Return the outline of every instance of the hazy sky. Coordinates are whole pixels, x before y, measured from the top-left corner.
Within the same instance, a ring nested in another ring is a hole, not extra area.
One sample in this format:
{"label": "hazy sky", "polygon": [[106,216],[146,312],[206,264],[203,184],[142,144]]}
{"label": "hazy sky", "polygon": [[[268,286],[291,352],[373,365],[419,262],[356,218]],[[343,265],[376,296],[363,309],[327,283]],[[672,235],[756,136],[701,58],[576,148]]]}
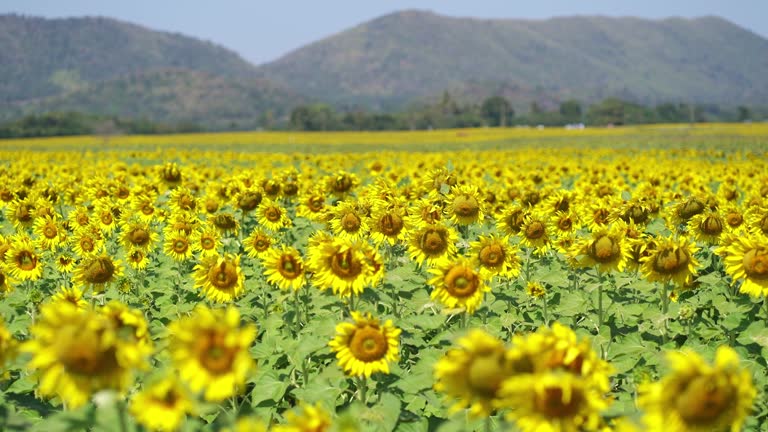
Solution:
{"label": "hazy sky", "polygon": [[526,18],[537,19],[565,15],[598,15],[660,18],[673,16],[690,17],[718,15],[768,38],[768,0],[502,0],[430,0],[418,1],[396,0],[145,0],[1,0],[0,13],[14,13],[50,17],[64,17],[94,15],[107,16],[143,25],[153,29],[177,32],[215,42],[238,52],[245,58],[256,64],[269,61],[303,45],[387,13],[405,9],[424,9],[451,16],[467,16],[487,18]]}

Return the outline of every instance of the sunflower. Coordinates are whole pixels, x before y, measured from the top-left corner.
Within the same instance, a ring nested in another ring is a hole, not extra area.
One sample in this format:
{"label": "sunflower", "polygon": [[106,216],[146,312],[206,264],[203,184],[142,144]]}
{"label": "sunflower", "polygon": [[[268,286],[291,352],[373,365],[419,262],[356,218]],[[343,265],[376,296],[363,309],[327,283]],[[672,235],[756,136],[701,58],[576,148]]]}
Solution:
{"label": "sunflower", "polygon": [[208,224],[202,224],[195,233],[192,234],[191,238],[194,248],[199,251],[200,258],[216,255],[221,245],[220,235],[214,227]]}
{"label": "sunflower", "polygon": [[527,208],[517,204],[513,204],[501,210],[496,217],[496,229],[504,235],[511,236],[519,234],[523,226],[526,217],[529,211]]}
{"label": "sunflower", "polygon": [[546,214],[539,211],[534,210],[526,215],[521,226],[519,235],[520,239],[520,245],[533,249],[536,254],[542,255],[548,251],[552,240],[552,228],[549,219]]}
{"label": "sunflower", "polygon": [[726,273],[732,277],[733,283],[742,280],[739,290],[754,297],[768,297],[768,238],[753,235],[751,236],[740,236],[733,239],[729,246],[721,248],[716,252],[725,253],[724,264]]}
{"label": "sunflower", "polygon": [[348,375],[367,378],[376,372],[389,373],[389,362],[396,362],[398,358],[399,337],[401,330],[395,327],[391,320],[387,320],[383,325],[369,313],[365,315],[356,311],[351,312],[354,323],[345,322],[339,323],[336,327],[336,335],[329,345],[339,361],[339,365]]}
{"label": "sunflower", "polygon": [[692,217],[705,211],[706,207],[706,200],[699,197],[692,196],[678,202],[671,209],[670,218],[674,227],[678,227],[679,225],[687,223]]}
{"label": "sunflower", "polygon": [[361,239],[365,237],[369,229],[367,218],[361,210],[356,202],[346,201],[340,201],[333,207],[329,209],[328,221],[332,231],[337,237],[353,240]]}
{"label": "sunflower", "polygon": [[211,215],[208,220],[218,229],[221,234],[227,235],[231,234],[236,236],[239,233],[240,225],[233,213],[227,212],[218,212],[218,213]]}
{"label": "sunflower", "polygon": [[257,208],[256,212],[256,216],[259,224],[266,229],[273,232],[278,232],[280,229],[288,227],[292,225],[291,219],[288,217],[287,210],[276,202],[267,198],[262,201]]}
{"label": "sunflower", "polygon": [[623,232],[616,227],[611,228],[603,228],[592,232],[591,238],[582,238],[576,241],[569,254],[573,257],[575,266],[580,267],[596,267],[599,272],[604,273],[613,271],[622,272],[631,256],[631,251],[623,236]]}
{"label": "sunflower", "polygon": [[500,392],[504,406],[512,408],[506,416],[513,421],[522,432],[556,431],[561,432],[576,432],[586,430],[596,430],[601,420],[600,413],[609,406],[608,400],[603,397],[598,389],[592,387],[586,379],[564,372],[552,372],[541,374],[523,374],[510,378],[503,383]]}
{"label": "sunflower", "polygon": [[21,236],[16,238],[11,242],[11,246],[5,255],[5,261],[7,270],[14,279],[21,280],[37,280],[41,278],[43,271],[44,262],[29,237]]}
{"label": "sunflower", "polygon": [[5,323],[3,317],[0,316],[0,380],[4,379],[5,371],[5,365],[9,363],[18,355],[18,341],[13,336],[11,332],[5,327]]}
{"label": "sunflower", "polygon": [[152,222],[157,217],[157,213],[155,205],[155,197],[143,194],[134,197],[131,205],[133,212],[130,214],[137,216],[145,222]]}
{"label": "sunflower", "polygon": [[9,293],[14,290],[14,283],[11,278],[11,276],[4,264],[0,261],[0,293],[4,294]]}
{"label": "sunflower", "polygon": [[254,188],[250,188],[239,192],[234,198],[234,205],[244,213],[251,212],[259,206],[263,200],[263,195],[261,190]]}
{"label": "sunflower", "polygon": [[427,282],[434,287],[430,298],[439,301],[448,308],[463,308],[471,315],[481,303],[485,292],[489,292],[490,288],[479,271],[476,261],[465,258],[460,258],[454,261],[447,261],[435,268],[429,269],[429,273],[434,276]]}
{"label": "sunflower", "polygon": [[739,431],[746,417],[752,409],[752,404],[756,394],[751,375],[747,368],[740,366],[738,354],[730,347],[722,346],[717,349],[713,366],[707,363],[696,353],[691,351],[674,351],[667,354],[670,372],[658,382],[644,384],[639,387],[638,405],[645,411],[644,422],[650,430],[663,430],[672,432]]}
{"label": "sunflower", "polygon": [[[268,432],[264,422],[259,419],[252,417],[239,417],[233,428],[226,427],[220,430],[223,432]],[[272,431],[279,430],[277,429],[284,426],[276,425],[272,427]],[[296,431],[296,429],[290,429],[291,432]]]}
{"label": "sunflower", "polygon": [[574,234],[580,226],[580,222],[577,213],[573,211],[559,211],[550,216],[549,223],[553,228],[555,237],[570,236]]}
{"label": "sunflower", "polygon": [[88,308],[89,304],[83,297],[83,292],[77,287],[63,287],[52,296],[52,302],[66,302],[71,304],[79,308],[84,309]]}
{"label": "sunflower", "polygon": [[70,273],[74,270],[76,264],[76,260],[74,256],[69,250],[64,250],[59,252],[54,260],[55,265],[58,272],[67,274]]}
{"label": "sunflower", "polygon": [[116,329],[108,318],[90,308],[80,308],[68,302],[55,302],[42,305],[39,320],[30,327],[31,339],[21,345],[21,350],[32,355],[28,367],[36,370],[39,378],[38,392],[44,396],[59,396],[66,404],[68,408],[76,408],[85,404],[94,392],[105,389],[112,389],[122,393],[132,384],[132,370],[146,366],[146,359],[123,355],[122,348],[117,342]]}
{"label": "sunflower", "polygon": [[[286,413],[286,424],[279,424],[275,425],[271,428],[272,432],[325,432],[330,430],[331,426],[331,419],[328,412],[319,404],[313,405],[302,403],[299,407]],[[241,432],[239,429],[234,432]]]}
{"label": "sunflower", "polygon": [[751,233],[761,235],[768,236],[768,209],[762,208],[764,209],[754,209],[748,213],[748,222],[750,229]]}
{"label": "sunflower", "polygon": [[82,229],[86,228],[90,226],[92,221],[92,216],[90,212],[87,207],[83,206],[77,206],[74,210],[70,212],[67,219],[70,225],[74,230],[76,232]]}
{"label": "sunflower", "polygon": [[688,230],[693,233],[695,240],[713,245],[718,243],[721,234],[729,228],[725,220],[718,210],[706,209],[705,211],[694,216],[687,222]]}
{"label": "sunflower", "polygon": [[259,258],[264,257],[271,247],[273,242],[272,237],[261,229],[255,228],[248,237],[244,241],[244,248],[249,258]]}
{"label": "sunflower", "polygon": [[404,206],[399,204],[390,205],[385,203],[373,206],[371,217],[371,228],[370,237],[375,244],[379,245],[385,242],[392,246],[401,242],[407,237],[408,229],[408,225],[406,221],[406,210]]}
{"label": "sunflower", "polygon": [[155,231],[151,229],[149,222],[139,220],[127,221],[120,222],[120,241],[126,250],[134,250],[139,249],[145,252],[150,252],[153,248],[158,239],[158,235]]}
{"label": "sunflower", "polygon": [[344,239],[331,238],[315,242],[308,248],[308,260],[311,268],[314,272],[313,280],[320,289],[332,289],[334,294],[344,297],[362,293],[365,288],[369,283],[369,279],[372,273],[368,260],[363,251],[362,243]]}
{"label": "sunflower", "polygon": [[327,207],[326,202],[326,194],[321,187],[316,187],[301,194],[298,200],[297,212],[297,216],[305,218],[313,221],[322,222],[326,220],[326,211]]}
{"label": "sunflower", "polygon": [[219,401],[244,391],[246,378],[256,367],[249,350],[257,334],[255,326],[248,324],[241,327],[238,309],[231,306],[225,309],[212,310],[203,305],[198,305],[190,316],[183,317],[169,324],[169,351],[174,364],[182,379],[189,384],[191,390],[195,392],[204,391],[204,398],[208,401]]}
{"label": "sunflower", "polygon": [[148,329],[148,325],[142,312],[136,309],[132,309],[125,305],[117,301],[113,300],[99,310],[100,313],[108,318],[112,324],[116,332],[116,338],[115,343],[118,348],[119,355],[118,362],[125,363],[135,364],[142,358],[149,357],[152,353],[152,343]]}
{"label": "sunflower", "polygon": [[37,245],[44,250],[53,250],[66,240],[66,232],[54,218],[49,216],[41,217],[35,219],[33,231],[37,238]]}
{"label": "sunflower", "polygon": [[427,225],[423,224],[412,231],[411,237],[408,246],[409,255],[411,259],[420,264],[426,261],[428,265],[438,265],[443,262],[448,261],[456,254],[456,247],[457,235],[455,230],[442,224],[436,223],[437,224]]}
{"label": "sunflower", "polygon": [[122,274],[122,265],[120,261],[117,261],[108,255],[104,254],[100,255],[92,255],[84,258],[77,266],[74,273],[73,281],[78,287],[92,288],[95,293],[100,293],[104,291],[107,285],[117,280]]}
{"label": "sunflower", "polygon": [[169,162],[160,167],[159,168],[159,175],[161,180],[167,187],[172,188],[178,187],[182,182],[183,177],[181,171],[176,162]]}
{"label": "sunflower", "polygon": [[408,208],[408,223],[412,226],[420,226],[437,224],[442,220],[443,208],[442,197],[439,197],[430,195],[428,198],[418,200]]}
{"label": "sunflower", "polygon": [[650,281],[674,282],[677,286],[683,286],[687,280],[696,274],[696,268],[699,264],[694,255],[698,249],[694,243],[690,243],[686,237],[681,236],[676,238],[655,238],[656,245],[654,249],[650,252],[648,256],[642,259],[642,270],[647,279]]}
{"label": "sunflower", "polygon": [[129,410],[139,424],[152,431],[174,431],[178,429],[187,414],[195,414],[195,406],[194,401],[188,391],[175,375],[170,375],[150,385],[133,396]]}
{"label": "sunflower", "polygon": [[148,266],[149,262],[149,258],[146,252],[140,249],[131,249],[126,252],[126,260],[129,266],[135,270],[143,270]]}
{"label": "sunflower", "polygon": [[465,336],[458,339],[458,347],[450,349],[434,366],[435,390],[445,395],[447,399],[455,400],[450,409],[454,413],[468,407],[470,415],[474,417],[487,417],[492,413],[499,401],[498,393],[504,380],[516,373],[514,365],[505,358],[506,349],[503,342],[481,330],[475,329]]}
{"label": "sunflower", "polygon": [[527,281],[525,289],[526,292],[529,296],[537,299],[545,296],[547,292],[546,288],[538,281]]}
{"label": "sunflower", "polygon": [[305,272],[305,267],[301,255],[294,247],[283,246],[279,249],[270,249],[267,253],[263,261],[264,269],[264,273],[267,277],[267,281],[277,286],[281,289],[286,290],[290,289],[297,291],[303,287],[306,283]]}
{"label": "sunflower", "polygon": [[98,229],[88,228],[80,229],[70,240],[73,251],[80,257],[84,257],[100,253],[106,244],[101,233]]}
{"label": "sunflower", "polygon": [[108,235],[114,231],[118,226],[119,222],[115,212],[119,211],[119,207],[117,207],[107,199],[102,199],[96,202],[94,212],[98,222],[99,229],[106,235]]}
{"label": "sunflower", "polygon": [[24,199],[15,199],[6,206],[5,211],[5,216],[6,220],[10,221],[15,229],[19,231],[32,227],[35,221],[35,208],[31,199],[26,198]]}
{"label": "sunflower", "polygon": [[195,287],[202,289],[206,297],[214,302],[221,303],[230,302],[242,295],[244,291],[244,278],[240,264],[240,255],[235,255],[227,254],[223,256],[216,255],[204,258],[200,263],[195,266]]}
{"label": "sunflower", "polygon": [[196,245],[184,231],[178,230],[180,231],[165,231],[165,240],[163,244],[163,252],[177,262],[184,262],[191,258],[195,250]]}
{"label": "sunflower", "polygon": [[446,198],[447,205],[444,210],[454,224],[463,225],[469,225],[475,223],[482,223],[484,216],[483,201],[481,197],[479,189],[473,185],[458,185],[451,188],[450,192]]}
{"label": "sunflower", "polygon": [[168,206],[173,214],[190,213],[197,213],[199,204],[198,200],[188,188],[184,187],[177,187],[170,192],[168,202]]}
{"label": "sunflower", "polygon": [[496,235],[480,236],[478,240],[470,243],[471,252],[471,256],[475,258],[479,265],[480,270],[482,277],[490,277],[495,275],[504,277],[513,278],[517,277],[520,272],[520,262],[517,255],[517,249],[509,245],[509,238],[505,237],[501,238]]}
{"label": "sunflower", "polygon": [[341,170],[327,177],[323,188],[338,199],[343,199],[352,192],[352,190],[361,183],[355,174]]}

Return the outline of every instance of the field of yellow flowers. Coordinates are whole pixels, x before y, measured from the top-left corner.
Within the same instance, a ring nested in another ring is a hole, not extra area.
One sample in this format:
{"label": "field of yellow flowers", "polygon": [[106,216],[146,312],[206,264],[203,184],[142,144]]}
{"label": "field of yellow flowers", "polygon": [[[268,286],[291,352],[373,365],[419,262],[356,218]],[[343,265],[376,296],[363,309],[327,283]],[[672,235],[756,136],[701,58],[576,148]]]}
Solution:
{"label": "field of yellow flowers", "polygon": [[138,137],[80,137],[0,141],[0,430],[189,431],[553,431],[717,431],[768,430],[768,125],[664,126],[585,130],[490,129],[383,133],[257,133]]}

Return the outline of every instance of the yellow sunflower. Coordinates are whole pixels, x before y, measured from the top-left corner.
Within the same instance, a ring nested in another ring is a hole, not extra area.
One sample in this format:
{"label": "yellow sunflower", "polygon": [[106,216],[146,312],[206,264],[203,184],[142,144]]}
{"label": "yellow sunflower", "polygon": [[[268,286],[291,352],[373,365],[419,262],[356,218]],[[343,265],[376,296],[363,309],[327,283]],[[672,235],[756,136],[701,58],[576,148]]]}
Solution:
{"label": "yellow sunflower", "polygon": [[175,431],[180,427],[187,414],[192,414],[196,412],[194,401],[188,391],[175,375],[170,375],[149,385],[133,396],[129,410],[139,424],[151,431]]}
{"label": "yellow sunflower", "polygon": [[360,243],[345,239],[330,238],[310,246],[308,251],[309,264],[313,271],[313,282],[321,289],[332,289],[333,293],[343,297],[348,297],[354,294],[360,294],[369,285],[372,269]]}
{"label": "yellow sunflower", "polygon": [[479,190],[475,185],[457,185],[452,187],[446,199],[447,205],[444,210],[450,219],[454,224],[465,225],[476,223],[482,223],[484,216],[483,202]]}
{"label": "yellow sunflower", "polygon": [[434,276],[427,283],[434,287],[430,298],[440,301],[446,308],[463,308],[471,315],[481,303],[485,293],[491,290],[479,271],[476,261],[465,258],[460,258],[454,261],[448,261],[435,268],[429,269],[429,273]]}
{"label": "yellow sunflower", "polygon": [[276,424],[271,428],[272,432],[325,432],[330,430],[332,423],[328,412],[319,404],[312,405],[303,403],[297,408],[290,411],[285,414],[286,424]]}
{"label": "yellow sunflower", "polygon": [[168,202],[168,206],[173,214],[190,213],[197,213],[199,204],[197,197],[186,187],[177,187],[170,192]]}
{"label": "yellow sunflower", "polygon": [[753,297],[768,297],[768,238],[753,235],[751,236],[741,236],[734,238],[730,245],[720,249],[725,253],[724,264],[726,273],[732,277],[733,283],[742,281],[739,290]]}
{"label": "yellow sunflower", "polygon": [[112,389],[122,393],[132,384],[132,370],[146,366],[146,359],[123,355],[122,348],[117,342],[116,329],[107,317],[89,308],[80,308],[68,302],[55,302],[42,305],[39,320],[30,327],[31,339],[21,345],[21,351],[31,354],[28,368],[37,370],[39,379],[38,392],[44,396],[59,396],[66,404],[68,408],[76,408],[85,404],[94,392],[105,389]]}
{"label": "yellow sunflower", "polygon": [[76,287],[63,287],[52,296],[52,302],[66,302],[71,304],[79,308],[85,309],[89,307],[89,303],[83,298],[83,291]]}
{"label": "yellow sunflower", "polygon": [[717,349],[713,366],[708,364],[694,351],[674,351],[667,354],[670,372],[658,382],[644,384],[639,387],[638,405],[645,411],[644,421],[649,430],[662,430],[671,432],[740,431],[744,420],[751,411],[756,392],[751,375],[747,368],[740,366],[738,354],[730,347],[722,346]]}
{"label": "yellow sunflower", "polygon": [[136,309],[133,309],[118,301],[113,300],[103,307],[99,309],[99,312],[110,320],[116,332],[116,338],[115,343],[118,348],[119,355],[118,362],[130,364],[136,364],[143,358],[150,356],[152,352],[152,344],[146,320],[142,312]]}
{"label": "yellow sunflower", "polygon": [[37,238],[37,245],[44,250],[53,250],[67,239],[66,232],[54,218],[50,216],[45,217],[40,217],[35,219],[33,231]]}
{"label": "yellow sunflower", "polygon": [[384,203],[380,205],[374,205],[371,216],[371,229],[370,236],[373,242],[378,245],[385,243],[392,245],[400,243],[407,238],[408,230],[408,225],[406,221],[406,208],[402,205],[388,205]]}
{"label": "yellow sunflower", "polygon": [[642,272],[649,281],[673,282],[678,286],[683,286],[690,278],[696,274],[696,269],[699,264],[694,255],[698,250],[694,243],[691,243],[684,235],[676,238],[671,237],[655,239],[656,244],[654,249],[650,251],[648,256],[642,259]]}
{"label": "yellow sunflower", "polygon": [[37,280],[41,278],[43,272],[44,262],[29,237],[23,236],[14,238],[5,256],[6,269],[14,279],[21,280]]}
{"label": "yellow sunflower", "polygon": [[234,205],[244,213],[248,213],[254,210],[260,205],[264,198],[261,190],[254,188],[249,188],[241,191],[233,197]]}
{"label": "yellow sunflower", "polygon": [[383,325],[369,313],[365,315],[356,311],[351,311],[353,323],[345,322],[339,323],[336,327],[336,335],[329,345],[339,361],[339,365],[348,375],[367,378],[377,372],[389,373],[389,362],[396,362],[399,357],[398,350],[400,330],[394,326],[391,320],[387,320]]}
{"label": "yellow sunflower", "polygon": [[150,260],[146,252],[140,249],[131,249],[126,252],[126,260],[129,266],[135,270],[141,270],[145,269],[148,265]]}
{"label": "yellow sunflower", "polygon": [[100,293],[104,291],[107,285],[117,280],[122,274],[122,265],[120,261],[116,261],[108,255],[105,254],[101,255],[92,255],[84,258],[77,266],[74,272],[73,281],[78,287],[93,288],[95,293]]}
{"label": "yellow sunflower", "polygon": [[100,253],[106,244],[99,230],[88,227],[77,231],[75,235],[70,238],[71,245],[74,252],[80,257],[84,257]]}
{"label": "yellow sunflower", "polygon": [[624,238],[623,232],[615,227],[611,228],[603,228],[592,232],[591,238],[584,238],[578,239],[571,250],[570,255],[574,258],[573,262],[578,267],[596,267],[600,272],[604,273],[614,271],[619,272],[623,271],[628,261],[631,257],[631,251],[627,243]]}
{"label": "yellow sunflower", "polygon": [[257,334],[255,326],[248,324],[241,327],[238,309],[231,306],[225,309],[212,310],[203,305],[198,305],[190,316],[183,317],[169,324],[169,350],[174,364],[182,379],[189,384],[191,390],[195,392],[203,391],[205,399],[209,401],[220,401],[244,391],[246,379],[256,366],[249,350]]}
{"label": "yellow sunflower", "polygon": [[280,289],[287,290],[291,289],[297,291],[303,287],[306,283],[305,268],[301,255],[295,248],[282,245],[280,249],[270,249],[267,253],[263,261],[264,269],[264,273],[267,277],[267,281],[279,287]]}
{"label": "yellow sunflower", "polygon": [[540,374],[523,374],[514,376],[503,383],[500,391],[503,406],[511,408],[506,417],[512,420],[522,432],[538,432],[542,431],[563,432],[577,432],[587,430],[596,430],[601,420],[600,413],[609,407],[609,401],[605,399],[599,390],[591,385],[586,379],[565,372],[551,372]]}
{"label": "yellow sunflower", "polygon": [[190,239],[190,236],[183,231],[179,230],[180,231],[166,231],[163,246],[163,252],[177,262],[183,262],[190,259],[195,251],[197,244]]}
{"label": "yellow sunflower", "polygon": [[26,198],[24,199],[15,199],[9,203],[5,209],[5,216],[6,220],[10,221],[15,229],[19,231],[32,227],[35,221],[35,208],[31,199]]}
{"label": "yellow sunflower", "polygon": [[216,255],[221,246],[221,242],[219,233],[212,225],[204,224],[198,228],[198,230],[190,237],[193,243],[193,247],[198,250],[201,258]]}
{"label": "yellow sunflower", "polygon": [[725,232],[728,226],[725,220],[718,210],[713,210],[708,208],[705,211],[694,216],[687,222],[688,230],[693,233],[694,238],[699,241],[712,245],[717,244],[721,235]]}
{"label": "yellow sunflower", "polygon": [[9,363],[17,356],[19,346],[18,342],[13,336],[9,330],[5,326],[4,318],[0,316],[0,381],[3,380],[5,373],[5,365]]}
{"label": "yellow sunflower", "polygon": [[260,229],[256,228],[251,233],[244,241],[244,249],[248,257],[253,258],[259,258],[264,257],[271,247],[274,241],[271,236]]}
{"label": "yellow sunflower", "polygon": [[527,294],[531,297],[536,298],[540,298],[545,296],[547,292],[546,288],[538,281],[527,281],[525,289]]}
{"label": "yellow sunflower", "polygon": [[[228,427],[221,429],[221,432],[267,432],[267,428],[264,422],[256,418],[250,417],[239,417],[235,423],[234,427],[230,428]],[[276,425],[272,427],[273,432],[274,431],[279,429],[276,429],[283,426]],[[294,429],[290,429],[293,431]]]}
{"label": "yellow sunflower", "polygon": [[548,251],[552,241],[552,229],[549,218],[546,214],[540,211],[533,210],[525,216],[521,226],[519,235],[520,239],[520,245],[533,249],[536,254],[542,255]]}
{"label": "yellow sunflower", "polygon": [[431,225],[423,224],[412,231],[411,237],[408,246],[409,255],[411,259],[420,264],[426,261],[428,265],[438,265],[454,257],[456,253],[456,244],[458,237],[455,230],[444,225],[437,223]]}
{"label": "yellow sunflower", "polygon": [[495,275],[504,277],[513,278],[517,277],[520,272],[520,261],[517,255],[517,248],[510,245],[508,237],[499,237],[493,234],[489,236],[479,236],[478,240],[470,243],[471,255],[478,262],[481,274],[485,277],[490,277]]}
{"label": "yellow sunflower", "polygon": [[511,236],[519,234],[523,226],[526,217],[530,210],[529,209],[518,204],[513,204],[501,209],[501,210],[496,217],[496,228],[502,235]]}
{"label": "yellow sunflower", "polygon": [[266,229],[273,232],[277,232],[281,229],[292,225],[291,219],[288,216],[287,210],[275,201],[266,198],[258,205],[256,212],[256,216],[259,224]]}
{"label": "yellow sunflower", "polygon": [[214,302],[221,303],[230,302],[242,295],[244,291],[244,278],[240,264],[240,255],[235,255],[227,254],[223,256],[216,255],[204,258],[200,263],[195,266],[195,287],[202,289],[206,297]]}
{"label": "yellow sunflower", "polygon": [[337,203],[335,207],[330,208],[328,217],[331,229],[334,234],[340,238],[347,238],[351,240],[356,240],[364,238],[368,232],[369,228],[366,215],[359,208],[358,203],[350,201],[342,201]]}
{"label": "yellow sunflower", "polygon": [[159,237],[157,233],[151,228],[149,222],[139,220],[137,221],[121,221],[120,226],[120,240],[123,246],[127,250],[136,249],[148,252],[152,250]]}
{"label": "yellow sunflower", "polygon": [[502,382],[516,373],[514,365],[505,358],[506,349],[503,342],[481,330],[474,329],[458,340],[458,347],[450,349],[434,366],[435,390],[445,395],[447,399],[455,401],[450,408],[450,412],[457,412],[468,407],[470,415],[474,417],[485,417],[491,415],[499,401],[498,395]]}
{"label": "yellow sunflower", "polygon": [[0,262],[0,294],[4,294],[9,293],[14,290],[14,283],[9,272],[4,264],[5,263]]}
{"label": "yellow sunflower", "polygon": [[57,270],[61,273],[71,273],[74,269],[76,264],[76,260],[74,256],[70,251],[65,250],[59,252],[56,257],[54,261]]}
{"label": "yellow sunflower", "polygon": [[298,201],[297,211],[296,215],[313,221],[322,222],[326,220],[326,211],[327,207],[326,200],[326,194],[321,187],[316,187],[301,194]]}

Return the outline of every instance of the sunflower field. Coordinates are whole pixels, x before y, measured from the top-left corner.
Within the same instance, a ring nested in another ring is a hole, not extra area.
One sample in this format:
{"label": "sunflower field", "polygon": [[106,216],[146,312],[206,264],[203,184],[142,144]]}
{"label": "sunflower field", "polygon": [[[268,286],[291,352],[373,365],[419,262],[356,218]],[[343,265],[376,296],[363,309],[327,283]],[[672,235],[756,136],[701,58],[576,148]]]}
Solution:
{"label": "sunflower field", "polygon": [[138,137],[84,137],[0,141],[0,430],[83,431],[524,431],[768,431],[768,125],[712,125],[567,131],[514,129],[383,133],[271,133]]}

